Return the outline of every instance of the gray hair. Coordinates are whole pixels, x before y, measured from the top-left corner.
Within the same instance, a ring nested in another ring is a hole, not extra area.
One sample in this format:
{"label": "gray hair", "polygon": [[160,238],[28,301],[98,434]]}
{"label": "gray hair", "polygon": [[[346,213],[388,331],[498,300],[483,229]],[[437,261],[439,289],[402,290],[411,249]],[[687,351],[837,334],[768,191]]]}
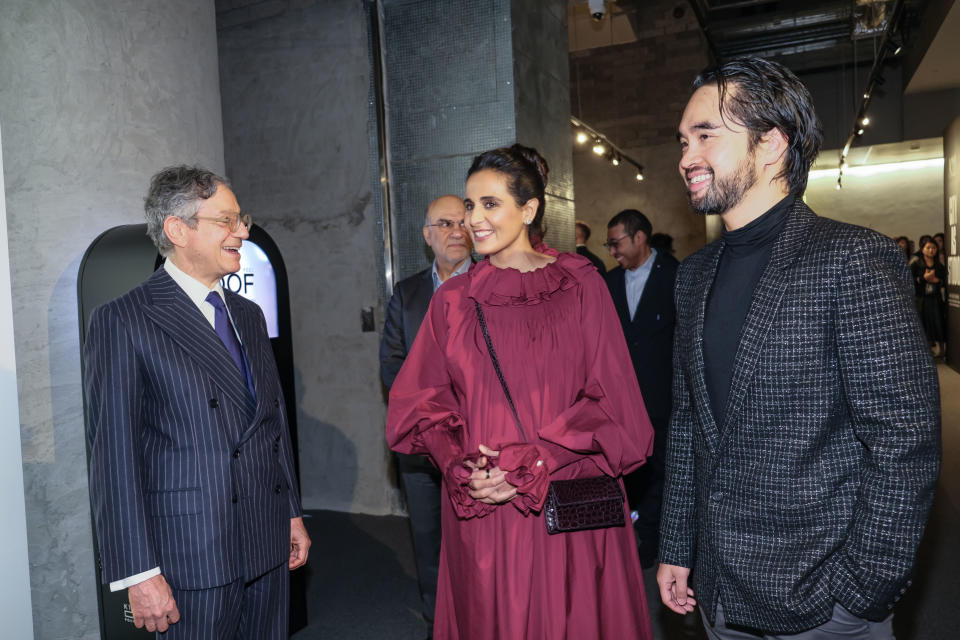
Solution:
{"label": "gray hair", "polygon": [[174,216],[179,218],[192,228],[196,226],[195,216],[203,201],[213,196],[220,185],[229,187],[229,182],[224,178],[202,168],[182,165],[165,168],[152,177],[149,191],[145,199],[144,207],[147,226],[147,234],[153,242],[162,256],[166,257],[173,251],[173,245],[164,231],[164,222],[167,217]]}

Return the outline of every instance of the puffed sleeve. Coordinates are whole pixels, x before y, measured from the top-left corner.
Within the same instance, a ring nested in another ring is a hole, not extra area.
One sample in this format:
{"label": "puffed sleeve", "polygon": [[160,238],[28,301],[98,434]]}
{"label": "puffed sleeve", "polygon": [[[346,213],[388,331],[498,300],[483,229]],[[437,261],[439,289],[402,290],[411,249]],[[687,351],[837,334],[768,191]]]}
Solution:
{"label": "puffed sleeve", "polygon": [[443,296],[434,296],[411,349],[390,390],[386,432],[387,444],[395,451],[408,454],[424,454],[430,456],[444,477],[444,484],[456,513],[461,518],[485,515],[493,510],[492,506],[470,498],[468,486],[470,472],[464,463],[463,436],[464,419],[460,410],[461,400],[454,389],[444,348],[447,340],[448,327]]}
{"label": "puffed sleeve", "polygon": [[596,475],[596,469],[609,476],[621,476],[641,466],[652,451],[654,432],[645,408],[620,323],[608,290],[600,276],[593,269],[583,277],[581,292],[581,339],[584,344],[584,369],[586,373],[582,388],[571,406],[538,430],[538,442],[526,444],[511,444],[503,447],[499,462],[500,467],[508,472],[507,480],[518,487],[518,499],[511,503],[521,511],[538,510],[542,507],[550,480]]}

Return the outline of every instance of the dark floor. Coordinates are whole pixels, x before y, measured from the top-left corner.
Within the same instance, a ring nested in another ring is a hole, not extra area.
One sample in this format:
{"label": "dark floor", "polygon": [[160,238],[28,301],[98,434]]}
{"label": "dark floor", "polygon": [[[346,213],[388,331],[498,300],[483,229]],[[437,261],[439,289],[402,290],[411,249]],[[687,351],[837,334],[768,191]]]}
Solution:
{"label": "dark floor", "polygon": [[[313,543],[307,570],[309,626],[293,636],[294,640],[331,639],[361,640],[370,639],[412,640],[424,638],[426,628],[419,616],[419,601],[408,526],[405,518],[367,516],[325,511],[311,512],[307,524]],[[930,522],[921,547],[913,586],[895,610],[894,625],[897,640],[952,640],[960,638],[960,375],[945,366],[940,366],[943,419],[943,459],[940,483]],[[703,637],[696,616],[680,617],[660,606],[656,588],[653,569],[644,572],[656,640],[697,640]]]}

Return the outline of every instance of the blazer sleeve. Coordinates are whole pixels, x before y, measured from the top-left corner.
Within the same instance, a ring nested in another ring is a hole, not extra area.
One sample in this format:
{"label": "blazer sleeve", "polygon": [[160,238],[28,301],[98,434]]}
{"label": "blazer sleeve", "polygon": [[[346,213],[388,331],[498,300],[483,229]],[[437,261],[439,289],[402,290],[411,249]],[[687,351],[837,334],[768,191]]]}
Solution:
{"label": "blazer sleeve", "polygon": [[939,469],[940,453],[940,405],[937,373],[921,331],[911,298],[913,288],[910,275],[893,242],[873,235],[855,247],[844,265],[841,290],[837,296],[837,344],[840,373],[855,435],[864,446],[861,485],[846,543],[839,551],[830,586],[835,598],[854,614],[871,619],[883,619],[906,588],[933,499]]}
{"label": "blazer sleeve", "polygon": [[[692,404],[683,359],[682,331],[678,328],[674,333],[673,359],[672,410],[667,436],[664,487],[660,528],[659,562],[691,569],[694,555],[695,523],[694,464],[692,436],[693,430]],[[683,275],[682,264],[677,271],[674,304],[680,310]]]}
{"label": "blazer sleeve", "polygon": [[134,345],[122,319],[113,305],[104,305],[93,311],[84,351],[88,438],[90,453],[90,494],[102,565],[102,582],[109,583],[141,573],[159,565],[149,527],[142,486],[140,453],[141,403],[144,387]]}
{"label": "blazer sleeve", "polygon": [[387,308],[379,352],[381,380],[388,391],[392,386],[407,355],[407,351],[404,339],[403,306],[403,293],[398,284],[395,287]]}

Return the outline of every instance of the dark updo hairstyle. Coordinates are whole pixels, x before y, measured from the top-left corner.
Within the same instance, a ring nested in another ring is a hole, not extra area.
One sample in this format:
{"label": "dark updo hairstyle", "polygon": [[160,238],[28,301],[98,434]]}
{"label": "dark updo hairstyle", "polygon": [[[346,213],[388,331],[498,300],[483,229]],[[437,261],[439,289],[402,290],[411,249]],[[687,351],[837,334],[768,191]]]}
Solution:
{"label": "dark updo hairstyle", "polygon": [[547,162],[536,149],[517,144],[487,151],[475,157],[467,174],[467,178],[479,171],[487,169],[495,170],[507,176],[507,187],[517,206],[522,206],[532,198],[537,198],[539,203],[534,219],[528,227],[528,233],[532,244],[536,244],[535,240],[543,237],[543,221],[545,206],[545,187],[547,183],[549,170]]}

